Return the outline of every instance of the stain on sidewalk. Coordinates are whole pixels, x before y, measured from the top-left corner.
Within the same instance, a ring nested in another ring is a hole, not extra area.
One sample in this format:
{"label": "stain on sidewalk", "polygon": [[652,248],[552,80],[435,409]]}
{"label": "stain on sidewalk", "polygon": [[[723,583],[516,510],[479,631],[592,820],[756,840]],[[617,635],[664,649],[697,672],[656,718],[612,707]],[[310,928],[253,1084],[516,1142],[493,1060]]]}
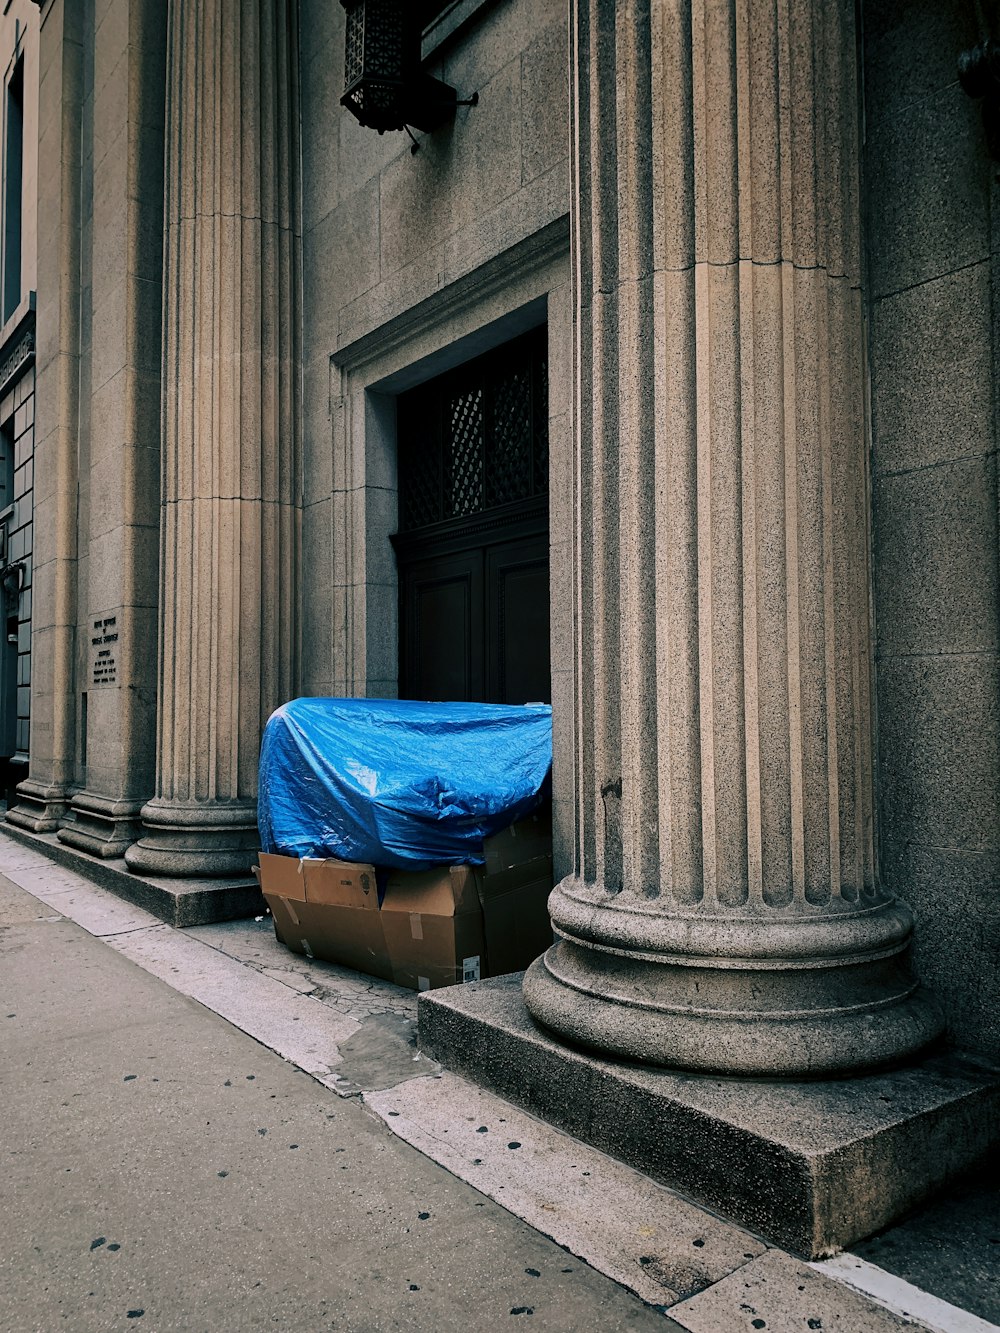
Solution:
{"label": "stain on sidewalk", "polygon": [[358,1031],[339,1047],[343,1062],[336,1067],[338,1092],[342,1094],[385,1090],[411,1079],[440,1073],[440,1066],[418,1050],[414,1020],[394,1015],[373,1015],[363,1020]]}

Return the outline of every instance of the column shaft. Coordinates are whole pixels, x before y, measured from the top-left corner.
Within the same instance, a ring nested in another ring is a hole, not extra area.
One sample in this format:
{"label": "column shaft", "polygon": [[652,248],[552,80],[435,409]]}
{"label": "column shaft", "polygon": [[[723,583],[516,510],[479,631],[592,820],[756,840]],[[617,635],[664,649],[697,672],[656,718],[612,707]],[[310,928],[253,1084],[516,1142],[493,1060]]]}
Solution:
{"label": "column shaft", "polygon": [[299,238],[295,3],[290,0],[173,0],[169,16],[164,359],[164,436],[161,533],[160,650],[156,797],[143,808],[144,835],[126,856],[132,868],[159,873],[222,874],[247,872],[256,843],[256,778],[261,730],[270,710],[295,693],[298,665],[296,604],[300,505],[298,382]]}
{"label": "column shaft", "polygon": [[921,1046],[937,1029],[937,1015],[904,966],[911,916],[880,887],[874,846],[867,489],[854,5],[841,0],[695,0],[675,6],[652,0],[576,0],[573,6],[578,445],[577,748],[578,837],[575,873],[555,890],[550,908],[560,942],[526,976],[525,1001],[538,1019],[578,1041],[647,1061],[737,1072],[818,1072],[881,1063]]}
{"label": "column shaft", "polygon": [[76,779],[76,633],[78,589],[77,536],[81,302],[80,191],[82,109],[84,101],[83,20],[81,5],[59,0],[47,10],[39,35],[40,81],[45,80],[54,109],[38,140],[38,344],[36,353],[33,554],[32,585],[32,704],[29,778],[17,787],[18,803],[6,816],[11,823],[34,832],[54,832],[64,816]]}
{"label": "column shaft", "polygon": [[[80,587],[82,692],[87,692],[80,728],[86,731],[84,789],[74,793],[70,813],[58,835],[62,842],[105,858],[119,858],[140,833],[139,812],[154,790],[159,494],[161,411],[161,317],[163,194],[145,184],[163,177],[164,54],[166,22],[161,0],[110,0],[107,16],[95,35],[95,67],[109,72],[96,83],[91,100],[94,143],[106,146],[93,166],[93,216],[85,235],[91,295],[81,383],[91,389],[79,406],[86,485],[81,492],[78,541],[87,569]],[[120,98],[122,80],[133,90],[129,99]]]}

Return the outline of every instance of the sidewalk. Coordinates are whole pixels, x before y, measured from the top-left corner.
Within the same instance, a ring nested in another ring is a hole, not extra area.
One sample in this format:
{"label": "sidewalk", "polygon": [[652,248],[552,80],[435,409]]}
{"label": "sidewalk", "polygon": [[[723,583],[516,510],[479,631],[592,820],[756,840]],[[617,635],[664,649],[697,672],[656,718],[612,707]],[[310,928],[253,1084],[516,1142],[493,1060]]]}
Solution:
{"label": "sidewalk", "polygon": [[[0,1256],[0,1330],[301,1330],[462,1329],[530,1318],[532,1329],[687,1329],[692,1333],[816,1329],[861,1333],[910,1328],[983,1333],[984,1319],[897,1285],[886,1299],[905,1317],[570,1139],[425,1061],[412,1045],[413,994],[287,953],[274,940],[267,920],[176,931],[0,836],[0,1057],[5,1243]],[[995,1281],[986,1226],[966,1279],[943,1264],[950,1300]],[[914,1243],[888,1237],[916,1279],[931,1270]],[[985,1316],[997,1295],[988,1291],[976,1303]]]}
{"label": "sidewalk", "polygon": [[533,1328],[662,1329],[664,1320],[633,1297],[391,1135],[354,1100],[339,1098],[254,1041],[4,881],[0,883],[3,1044],[4,1245],[0,1259],[0,1327],[13,1333],[125,1329],[173,1330],[465,1329],[508,1321],[513,1310],[534,1311]]}

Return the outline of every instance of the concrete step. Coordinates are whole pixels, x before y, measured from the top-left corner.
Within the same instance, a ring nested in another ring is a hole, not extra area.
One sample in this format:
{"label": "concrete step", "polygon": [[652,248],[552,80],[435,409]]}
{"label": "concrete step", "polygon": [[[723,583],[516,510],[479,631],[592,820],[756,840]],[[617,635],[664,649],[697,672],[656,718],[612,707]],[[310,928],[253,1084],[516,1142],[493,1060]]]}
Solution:
{"label": "concrete step", "polygon": [[694,1075],[616,1063],[563,1045],[533,1023],[521,1000],[520,975],[421,994],[418,1009],[420,1047],[446,1068],[463,1075],[663,1183],[680,1190],[777,1243],[811,1259],[831,1254],[878,1230],[981,1159],[1000,1138],[1000,1074],[948,1053],[935,1054],[912,1066],[848,1079],[794,1083]]}
{"label": "concrete step", "polygon": [[131,871],[122,858],[104,860],[68,846],[54,833],[36,834],[3,822],[3,830],[10,839],[45,855],[57,865],[72,870],[128,902],[149,912],[170,925],[184,927],[259,915],[266,909],[259,887],[253,877],[207,878],[201,879],[140,876]]}

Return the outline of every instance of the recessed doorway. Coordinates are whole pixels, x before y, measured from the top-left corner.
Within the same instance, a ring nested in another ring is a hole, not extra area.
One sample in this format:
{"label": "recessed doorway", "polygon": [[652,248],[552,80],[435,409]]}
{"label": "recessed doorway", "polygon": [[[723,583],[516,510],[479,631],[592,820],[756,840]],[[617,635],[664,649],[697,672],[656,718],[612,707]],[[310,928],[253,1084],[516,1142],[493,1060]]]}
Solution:
{"label": "recessed doorway", "polygon": [[400,698],[521,704],[550,701],[547,338],[543,326],[398,396],[397,405],[399,531],[392,539],[397,558],[400,595]]}

